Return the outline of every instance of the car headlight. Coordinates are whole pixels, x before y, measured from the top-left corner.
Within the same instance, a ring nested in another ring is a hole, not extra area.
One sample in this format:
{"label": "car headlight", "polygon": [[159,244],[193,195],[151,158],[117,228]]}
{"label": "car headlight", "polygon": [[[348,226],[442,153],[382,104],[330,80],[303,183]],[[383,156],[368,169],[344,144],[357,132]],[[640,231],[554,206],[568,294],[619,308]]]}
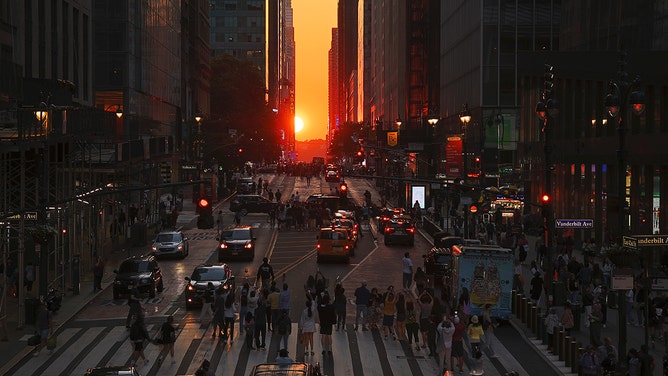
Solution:
{"label": "car headlight", "polygon": [[249,249],[251,249],[253,246],[251,242],[247,243],[244,247],[244,248]]}
{"label": "car headlight", "polygon": [[187,284],[187,288],[186,286],[187,291],[194,291],[197,289],[194,286],[189,284],[188,286]]}
{"label": "car headlight", "polygon": [[183,244],[181,244],[177,246],[178,251],[179,250],[183,250],[184,247]]}
{"label": "car headlight", "polygon": [[154,245],[151,247],[152,251],[157,251],[158,249],[158,247]]}
{"label": "car headlight", "polygon": [[228,246],[226,243],[221,243],[220,246],[221,249],[225,249],[229,247]]}

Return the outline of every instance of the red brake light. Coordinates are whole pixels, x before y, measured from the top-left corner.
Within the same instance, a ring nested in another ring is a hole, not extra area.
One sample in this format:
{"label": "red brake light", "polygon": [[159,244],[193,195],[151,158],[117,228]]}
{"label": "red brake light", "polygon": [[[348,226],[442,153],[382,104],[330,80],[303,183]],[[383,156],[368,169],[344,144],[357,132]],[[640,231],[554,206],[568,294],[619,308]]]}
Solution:
{"label": "red brake light", "polygon": [[321,246],[322,245],[318,244],[316,246],[317,249],[321,248]]}
{"label": "red brake light", "polygon": [[392,228],[388,227],[386,227],[385,230],[386,233],[392,232],[393,230]]}
{"label": "red brake light", "polygon": [[414,233],[415,229],[414,228],[410,228],[407,230],[411,233]]}

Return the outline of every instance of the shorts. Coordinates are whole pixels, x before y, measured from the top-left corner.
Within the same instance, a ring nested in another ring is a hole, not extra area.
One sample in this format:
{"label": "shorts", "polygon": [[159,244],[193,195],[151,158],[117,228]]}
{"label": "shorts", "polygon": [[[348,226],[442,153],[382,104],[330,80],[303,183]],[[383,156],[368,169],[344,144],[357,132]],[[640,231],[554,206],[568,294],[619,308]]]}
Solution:
{"label": "shorts", "polygon": [[394,323],[394,316],[392,315],[383,315],[383,317],[382,324],[385,326],[392,327]]}
{"label": "shorts", "polygon": [[429,319],[430,318],[421,318],[420,321],[420,331],[425,332],[429,331],[430,327],[431,327],[431,323]]}
{"label": "shorts", "polygon": [[44,329],[41,329],[39,330],[39,334],[41,339],[48,339],[50,333],[50,329],[48,328]]}
{"label": "shorts", "polygon": [[330,335],[332,334],[332,325],[321,325],[319,334]]}
{"label": "shorts", "polygon": [[464,355],[463,342],[464,341],[453,341],[452,343],[452,347],[451,356],[454,357],[460,357]]}
{"label": "shorts", "polygon": [[134,351],[142,351],[143,349],[144,342],[143,340],[141,341],[134,341]]}

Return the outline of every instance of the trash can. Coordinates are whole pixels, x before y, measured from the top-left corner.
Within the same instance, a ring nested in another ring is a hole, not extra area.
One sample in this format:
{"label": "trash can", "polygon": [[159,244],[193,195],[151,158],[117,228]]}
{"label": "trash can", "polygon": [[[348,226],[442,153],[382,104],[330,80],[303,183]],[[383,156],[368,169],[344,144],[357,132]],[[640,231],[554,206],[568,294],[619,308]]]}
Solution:
{"label": "trash can", "polygon": [[145,246],[147,239],[147,228],[146,223],[142,222],[135,222],[131,227],[131,238],[130,238],[132,246]]}
{"label": "trash can", "polygon": [[36,324],[37,315],[40,303],[40,300],[36,298],[24,298],[25,314],[25,324],[34,325]]}
{"label": "trash can", "polygon": [[553,304],[557,306],[563,306],[566,301],[567,294],[566,293],[566,287],[564,282],[558,281],[553,281],[552,287],[553,295]]}

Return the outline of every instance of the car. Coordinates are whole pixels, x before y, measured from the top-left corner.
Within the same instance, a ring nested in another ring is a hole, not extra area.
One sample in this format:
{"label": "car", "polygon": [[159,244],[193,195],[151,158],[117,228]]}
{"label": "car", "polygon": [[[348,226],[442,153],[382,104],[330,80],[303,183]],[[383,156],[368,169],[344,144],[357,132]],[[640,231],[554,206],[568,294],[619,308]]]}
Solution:
{"label": "car", "polygon": [[340,182],[341,178],[340,170],[337,168],[329,167],[326,169],[325,176],[325,180],[328,182]]}
{"label": "car", "polygon": [[259,173],[275,173],[277,170],[277,165],[275,164],[269,164],[264,166],[258,167],[256,171]]}
{"label": "car", "polygon": [[316,251],[317,251],[316,260],[319,263],[328,259],[341,260],[346,263],[350,262],[351,253],[352,248],[350,239],[346,229],[333,227],[322,227],[317,238]]}
{"label": "car", "polygon": [[218,248],[218,260],[221,261],[233,259],[244,258],[253,261],[255,254],[255,245],[256,237],[251,226],[246,226],[238,225],[236,226],[228,227],[221,232],[220,241]]}
{"label": "car", "polygon": [[102,367],[88,368],[84,376],[141,376],[136,367],[129,365],[124,366],[108,366]]}
{"label": "car", "polygon": [[322,375],[319,364],[317,363],[313,365],[309,363],[297,362],[291,363],[266,363],[255,365],[251,371],[250,376],[268,376],[277,375],[288,376],[286,375],[295,376],[320,376]]}
{"label": "car", "polygon": [[239,212],[243,215],[250,213],[266,213],[276,208],[277,204],[260,195],[237,195],[230,201],[230,211],[235,212]]}
{"label": "car", "polygon": [[359,239],[359,226],[356,222],[351,219],[347,218],[339,218],[335,217],[331,222],[332,227],[340,227],[344,228],[349,229],[350,235],[353,241],[353,248],[356,247]]}
{"label": "car", "polygon": [[185,295],[186,308],[201,307],[203,303],[203,298],[209,282],[213,283],[214,289],[224,288],[234,292],[235,279],[230,267],[226,264],[199,264],[193,271],[190,277],[185,277],[187,284],[184,295]]}
{"label": "car", "polygon": [[428,251],[426,255],[423,255],[424,262],[423,266],[426,274],[433,277],[434,282],[439,284],[443,282],[443,278],[451,274],[453,265],[453,258],[452,253],[453,251],[451,247],[433,247]]}
{"label": "car", "polygon": [[384,244],[387,245],[399,243],[406,244],[410,246],[414,246],[414,241],[415,227],[410,216],[404,215],[399,215],[394,217],[386,223],[383,230],[384,238]]}
{"label": "car", "polygon": [[395,215],[399,215],[403,213],[404,212],[403,208],[384,208],[380,210],[380,214],[378,218],[378,224],[380,231],[384,231],[385,226],[389,220],[393,218]]}
{"label": "car", "polygon": [[188,238],[180,231],[164,231],[157,234],[151,248],[153,254],[158,257],[165,256],[178,256],[184,259],[189,253],[189,245]]}
{"label": "car", "polygon": [[118,299],[122,296],[127,295],[135,285],[141,294],[147,294],[151,298],[155,298],[156,292],[161,293],[163,290],[163,281],[160,267],[155,256],[151,255],[143,255],[130,257],[122,261],[118,269],[113,271],[116,275],[113,285],[113,298]]}
{"label": "car", "polygon": [[253,189],[253,182],[252,178],[246,177],[242,177],[238,179],[236,187],[237,193],[243,194],[252,193]]}

